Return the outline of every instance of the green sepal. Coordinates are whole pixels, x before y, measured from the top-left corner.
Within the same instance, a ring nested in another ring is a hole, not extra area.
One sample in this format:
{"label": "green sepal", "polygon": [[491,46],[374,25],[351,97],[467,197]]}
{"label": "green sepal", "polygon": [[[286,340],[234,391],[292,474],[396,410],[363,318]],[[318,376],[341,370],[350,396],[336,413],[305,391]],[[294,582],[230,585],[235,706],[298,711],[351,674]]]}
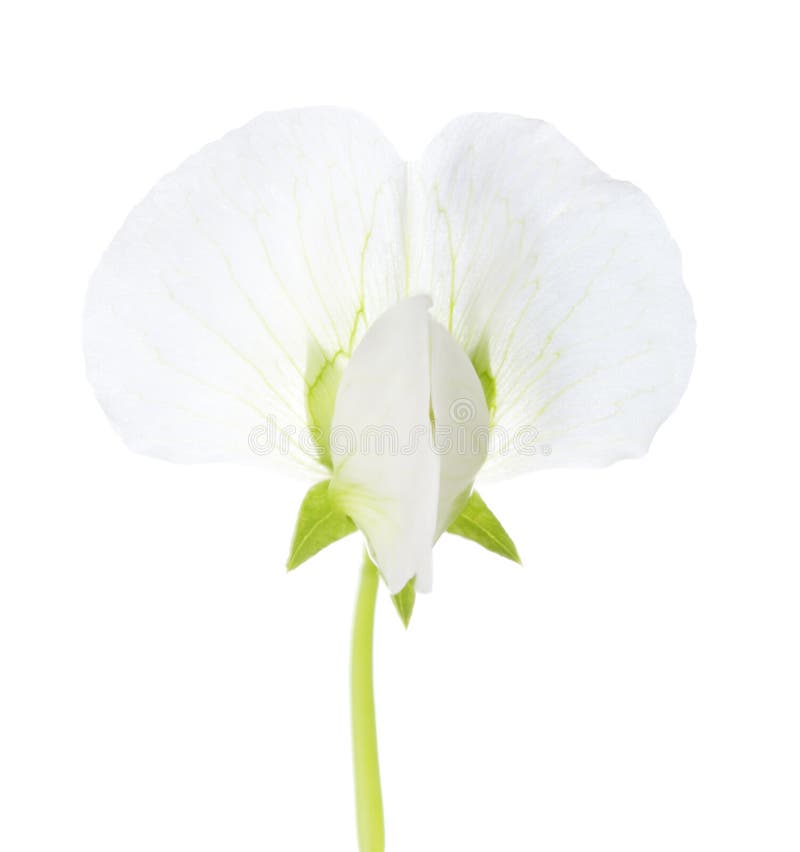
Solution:
{"label": "green sepal", "polygon": [[416,595],[415,588],[415,578],[411,578],[400,592],[392,596],[392,600],[397,611],[403,623],[404,627],[408,628],[415,602]]}
{"label": "green sepal", "polygon": [[499,521],[476,491],[473,491],[460,514],[448,528],[448,532],[476,542],[485,548],[504,557],[521,564],[521,560],[515,545]]}
{"label": "green sepal", "polygon": [[356,530],[356,526],[350,518],[335,508],[330,500],[329,489],[330,480],[325,480],[312,486],[304,497],[299,510],[287,564],[287,569],[292,570],[330,544],[348,535]]}

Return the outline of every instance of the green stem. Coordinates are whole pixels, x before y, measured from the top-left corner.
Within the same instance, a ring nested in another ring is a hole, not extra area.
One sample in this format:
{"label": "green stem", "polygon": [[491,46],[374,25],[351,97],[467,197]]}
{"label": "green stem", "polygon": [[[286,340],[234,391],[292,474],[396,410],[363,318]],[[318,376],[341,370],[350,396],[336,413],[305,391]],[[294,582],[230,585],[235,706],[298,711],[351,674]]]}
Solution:
{"label": "green stem", "polygon": [[351,700],[353,752],[358,839],[360,852],[384,852],[384,828],[373,689],[373,640],[375,607],[379,578],[377,569],[365,551],[354,617],[351,654]]}

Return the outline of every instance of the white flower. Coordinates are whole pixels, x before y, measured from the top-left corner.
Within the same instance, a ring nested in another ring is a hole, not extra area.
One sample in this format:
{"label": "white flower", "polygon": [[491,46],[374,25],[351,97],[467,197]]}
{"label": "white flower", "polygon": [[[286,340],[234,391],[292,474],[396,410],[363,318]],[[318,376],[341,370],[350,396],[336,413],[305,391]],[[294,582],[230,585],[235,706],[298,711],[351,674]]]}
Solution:
{"label": "white flower", "polygon": [[[644,453],[658,427],[674,408],[689,379],[694,349],[694,320],[681,277],[679,253],[655,208],[637,188],[607,177],[548,124],[505,115],[471,115],[452,121],[415,163],[405,164],[366,118],[333,108],[265,114],[198,153],[158,184],[128,218],[93,278],[87,302],[85,336],[88,373],[105,410],[131,449],[175,461],[242,461],[264,465],[286,464],[332,477],[331,500],[359,526],[393,595],[415,576],[417,590],[430,589],[432,545],[462,509],[477,474],[496,477],[553,466],[597,466]],[[287,452],[254,453],[251,438],[255,426],[276,423],[287,443]],[[338,443],[345,429],[357,436],[388,426],[400,442],[392,449]],[[458,447],[408,437],[453,428],[470,439]],[[309,453],[308,426],[315,427],[320,454]],[[475,441],[490,426],[504,441]]]}

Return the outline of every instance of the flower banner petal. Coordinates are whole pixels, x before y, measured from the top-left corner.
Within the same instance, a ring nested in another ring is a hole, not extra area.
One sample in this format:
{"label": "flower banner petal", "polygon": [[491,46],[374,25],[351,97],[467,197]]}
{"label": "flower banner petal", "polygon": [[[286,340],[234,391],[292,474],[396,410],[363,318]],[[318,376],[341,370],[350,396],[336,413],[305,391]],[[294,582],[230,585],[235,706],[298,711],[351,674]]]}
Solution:
{"label": "flower banner petal", "polygon": [[[301,431],[306,426],[306,391],[326,363],[347,359],[372,319],[397,302],[405,288],[404,256],[405,167],[389,144],[366,118],[347,111],[323,108],[266,114],[203,149],[159,183],[133,211],[107,251],[92,281],[86,307],[85,346],[88,373],[101,403],[126,442],[137,451],[176,461],[231,460],[274,463],[285,456],[314,468],[319,465],[308,456]],[[267,420],[276,434],[261,433],[262,444],[253,448],[250,432]]]}
{"label": "flower banner petal", "polygon": [[410,193],[411,253],[410,280],[433,295],[433,313],[466,350],[492,394],[494,434],[484,474],[500,477],[531,469],[559,466],[597,466],[644,453],[659,425],[675,407],[687,383],[694,354],[694,322],[690,301],[682,283],[679,253],[656,209],[635,186],[609,178],[548,124],[505,115],[471,115],[455,120],[436,138],[412,170]]}

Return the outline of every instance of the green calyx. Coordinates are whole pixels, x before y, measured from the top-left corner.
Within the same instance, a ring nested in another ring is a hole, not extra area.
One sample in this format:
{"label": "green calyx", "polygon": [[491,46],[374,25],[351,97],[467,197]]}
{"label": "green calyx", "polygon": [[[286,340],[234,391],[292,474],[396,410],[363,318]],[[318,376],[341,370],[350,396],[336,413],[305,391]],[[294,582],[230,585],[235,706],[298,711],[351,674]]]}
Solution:
{"label": "green calyx", "polygon": [[[293,570],[329,545],[356,531],[356,526],[350,518],[336,507],[330,496],[330,480],[324,480],[312,486],[306,494],[300,506],[287,562],[287,570]],[[408,627],[414,606],[416,594],[413,577],[398,594],[392,596],[393,603],[405,627]]]}
{"label": "green calyx", "polygon": [[[355,532],[357,528],[352,519],[336,507],[330,496],[330,480],[324,480],[310,487],[300,506],[287,562],[287,570],[293,570],[329,545]],[[477,492],[473,491],[457,518],[448,527],[447,532],[466,538],[497,554],[521,564],[518,552],[511,538]],[[394,606],[405,627],[409,625],[416,599],[415,582],[413,577],[400,592],[392,596]]]}

